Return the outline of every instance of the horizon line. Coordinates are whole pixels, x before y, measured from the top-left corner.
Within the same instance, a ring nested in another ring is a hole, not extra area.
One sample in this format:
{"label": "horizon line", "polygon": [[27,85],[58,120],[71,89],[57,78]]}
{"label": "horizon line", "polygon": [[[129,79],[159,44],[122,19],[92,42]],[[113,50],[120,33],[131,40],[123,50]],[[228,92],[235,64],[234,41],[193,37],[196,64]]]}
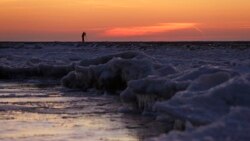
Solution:
{"label": "horizon line", "polygon": [[[167,42],[165,43],[170,42],[170,43],[173,42],[250,42],[250,40],[192,40],[194,41],[190,40],[186,40],[172,41],[143,41],[137,40],[139,41],[87,41],[83,43],[99,43],[97,42],[103,43],[107,42],[108,44],[108,42],[115,43],[115,42],[120,43],[132,42],[136,43],[143,42],[147,43],[148,42]],[[82,41],[40,41],[36,40],[38,41],[0,41],[0,43],[44,43],[42,42],[47,43],[63,42],[66,43],[64,42],[73,43],[82,43]]]}

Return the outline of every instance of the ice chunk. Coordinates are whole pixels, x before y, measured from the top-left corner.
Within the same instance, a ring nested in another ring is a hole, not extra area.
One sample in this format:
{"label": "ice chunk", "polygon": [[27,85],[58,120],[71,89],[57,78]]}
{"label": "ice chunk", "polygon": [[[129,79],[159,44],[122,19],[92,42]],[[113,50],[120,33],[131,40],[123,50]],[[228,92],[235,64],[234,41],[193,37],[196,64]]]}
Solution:
{"label": "ice chunk", "polygon": [[249,107],[250,105],[249,100],[250,102],[250,86],[249,75],[245,75],[243,76],[234,78],[213,88],[206,91],[195,92],[189,91],[182,93],[178,93],[168,101],[161,102],[155,103],[155,107],[159,114],[161,113],[168,114],[176,118],[189,121],[195,124],[207,124],[212,122],[228,113],[230,107],[240,106]]}
{"label": "ice chunk", "polygon": [[249,141],[250,139],[250,135],[248,134],[250,131],[250,109],[248,108],[238,107],[236,108],[231,108],[229,114],[226,115],[222,118],[210,124],[205,126],[199,127],[193,130],[188,130],[184,132],[180,132],[174,131],[170,133],[167,136],[166,134],[156,138],[146,140],[149,141],[189,141],[199,140],[220,141],[224,140],[231,141]]}
{"label": "ice chunk", "polygon": [[186,89],[188,85],[188,83],[184,82],[179,82],[173,81],[165,77],[166,78],[156,77],[147,77],[147,78],[130,81],[129,80],[128,87],[121,95],[121,99],[125,102],[128,103],[135,102],[137,103],[139,110],[140,108],[143,112],[145,110],[152,111],[152,108],[155,102],[158,101],[166,100],[172,97],[177,91],[181,91]]}
{"label": "ice chunk", "polygon": [[229,80],[232,76],[231,77],[230,73],[226,72],[215,72],[217,73],[209,74],[201,75],[198,79],[194,80],[195,81],[191,83],[187,90],[192,91],[200,91],[207,90],[216,86],[220,84]]}
{"label": "ice chunk", "polygon": [[170,65],[165,65],[167,66],[164,66],[157,70],[159,76],[166,76],[172,74],[178,73],[178,71],[174,66]]}
{"label": "ice chunk", "polygon": [[[106,90],[108,91],[123,90],[125,89],[127,84],[130,80],[134,80],[146,77],[153,74],[154,72],[154,64],[152,61],[143,59],[137,60],[139,59],[131,59],[113,58],[108,62],[104,64],[95,65],[91,65],[87,67],[78,66],[74,72],[69,75],[69,77],[67,76],[62,79],[62,82],[64,86],[68,87],[72,86],[76,86],[82,89],[87,89],[93,87],[100,89]],[[73,78],[73,73],[75,73],[75,74]],[[77,83],[78,84],[73,84],[73,83]]]}
{"label": "ice chunk", "polygon": [[198,68],[192,69],[190,69],[189,70],[182,72],[184,73],[177,74],[174,79],[178,81],[181,81],[194,80],[198,78],[202,75],[209,74],[213,74],[219,72],[226,72],[230,74],[231,75],[236,75],[239,73],[232,71],[232,70],[221,67],[209,65],[205,65]]}

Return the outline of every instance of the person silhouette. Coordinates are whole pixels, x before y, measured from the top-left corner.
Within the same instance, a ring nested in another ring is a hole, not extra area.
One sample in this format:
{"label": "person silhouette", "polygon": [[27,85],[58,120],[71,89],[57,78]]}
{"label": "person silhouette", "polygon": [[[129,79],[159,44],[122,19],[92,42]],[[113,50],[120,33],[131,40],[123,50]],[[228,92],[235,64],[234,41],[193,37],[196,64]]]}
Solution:
{"label": "person silhouette", "polygon": [[84,44],[85,40],[86,32],[83,32],[82,35],[82,41]]}

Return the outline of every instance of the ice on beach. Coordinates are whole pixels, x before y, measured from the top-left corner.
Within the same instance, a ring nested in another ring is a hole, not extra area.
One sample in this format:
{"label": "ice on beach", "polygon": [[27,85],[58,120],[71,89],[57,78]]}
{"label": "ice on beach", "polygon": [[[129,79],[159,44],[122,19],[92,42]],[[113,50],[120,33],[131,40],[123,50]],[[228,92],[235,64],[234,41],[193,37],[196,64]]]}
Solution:
{"label": "ice on beach", "polygon": [[[152,64],[146,61],[140,60],[133,60],[129,61],[124,59],[118,58],[116,58],[105,64],[94,66],[84,67],[78,66],[76,67],[76,71],[72,72],[70,72],[69,77],[65,76],[62,80],[64,86],[71,85],[77,85],[82,84],[84,85],[76,86],[76,88],[88,88],[95,87],[99,89],[105,88],[106,90],[111,89],[115,89],[120,87],[124,87],[122,85],[127,82],[131,80],[132,80],[145,77],[148,75],[152,74]],[[85,85],[84,84],[84,83],[89,83]],[[73,78],[73,74],[75,75]]]}
{"label": "ice on beach", "polygon": [[[163,135],[149,139],[153,141],[158,140],[234,140],[248,140],[250,137],[247,133],[249,132],[250,96],[250,65],[249,48],[232,47],[224,43],[213,43],[201,44],[197,43],[192,47],[185,45],[190,43],[100,43],[88,43],[84,44],[78,43],[6,43],[1,45],[0,52],[0,77],[1,81],[35,79],[51,79],[67,89],[73,91],[77,89],[85,92],[94,91],[94,93],[111,94],[118,96],[123,105],[122,111],[138,112],[144,115],[151,115],[155,116],[156,120],[163,121],[171,127],[171,130],[183,130],[163,133]],[[8,110],[13,110],[18,109],[18,106],[12,105]],[[0,109],[8,109],[6,106],[0,106]],[[244,44],[230,43],[239,46]]]}
{"label": "ice on beach", "polygon": [[250,106],[249,102],[250,98],[249,93],[250,95],[250,88],[249,75],[244,75],[240,77],[233,78],[221,84],[209,89],[205,91],[195,91],[189,90],[182,92],[178,93],[169,100],[163,102],[159,102],[155,105],[155,109],[160,113],[165,113],[179,119],[186,121],[190,121],[195,124],[200,125],[204,124],[208,124],[227,114],[230,108],[239,106],[248,107]]}
{"label": "ice on beach", "polygon": [[233,107],[229,109],[228,114],[225,115],[219,119],[215,121],[210,124],[182,132],[178,131],[173,131],[168,134],[162,135],[161,136],[156,138],[148,139],[145,141],[177,141],[198,140],[203,140],[216,141],[220,140],[235,141],[235,140],[242,141],[249,141],[250,137],[248,134],[250,131],[250,112],[249,108],[235,107]]}

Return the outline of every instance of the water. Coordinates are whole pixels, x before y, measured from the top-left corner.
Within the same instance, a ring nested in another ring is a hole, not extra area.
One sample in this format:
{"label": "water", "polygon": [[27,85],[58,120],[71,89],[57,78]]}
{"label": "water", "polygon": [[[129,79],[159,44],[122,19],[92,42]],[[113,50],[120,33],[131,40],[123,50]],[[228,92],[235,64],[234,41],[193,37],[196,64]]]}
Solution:
{"label": "water", "polygon": [[84,92],[76,90],[69,90],[61,87],[52,81],[34,81],[16,82],[11,81],[7,82],[0,82],[0,141],[18,140],[25,141],[27,140],[48,141],[60,140],[61,141],[68,140],[105,141],[139,141],[149,137],[157,136],[166,130],[162,123],[157,122],[151,117],[144,117],[139,115],[118,113],[118,110],[122,105],[117,96],[105,96],[96,94],[94,91]]}

